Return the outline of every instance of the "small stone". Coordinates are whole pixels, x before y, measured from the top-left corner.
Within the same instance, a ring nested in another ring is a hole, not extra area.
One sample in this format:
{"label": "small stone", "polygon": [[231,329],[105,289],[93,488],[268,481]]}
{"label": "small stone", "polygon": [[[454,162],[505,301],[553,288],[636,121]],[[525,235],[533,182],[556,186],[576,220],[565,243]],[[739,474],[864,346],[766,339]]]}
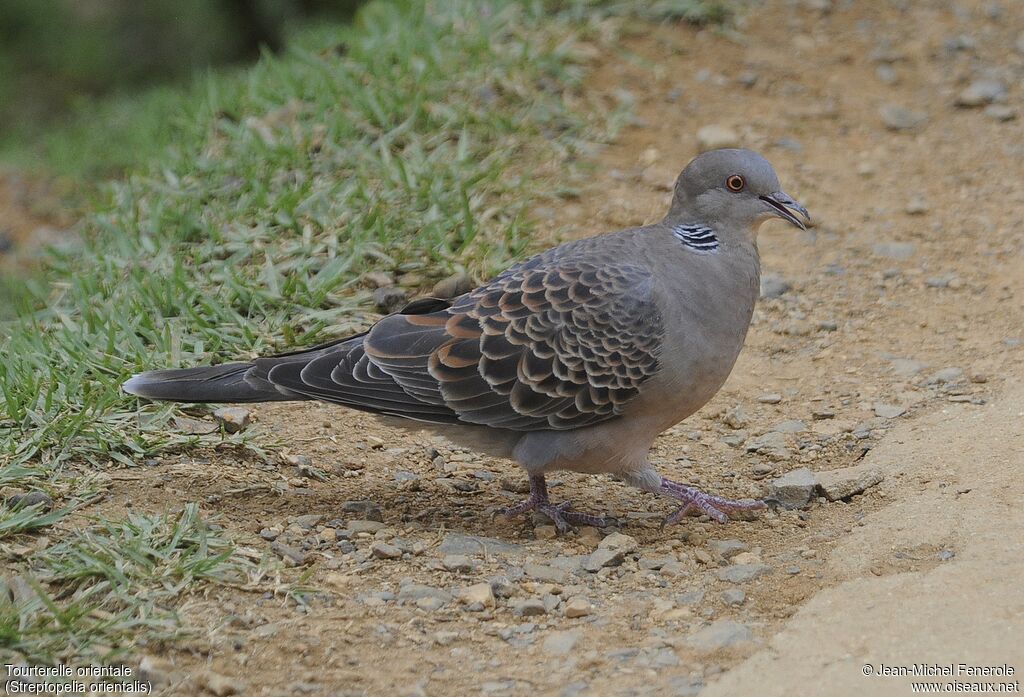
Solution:
{"label": "small stone", "polygon": [[722,592],[720,596],[722,600],[726,605],[735,607],[740,606],[745,602],[746,598],[745,592],[743,590],[736,588],[731,588]]}
{"label": "small stone", "polygon": [[400,602],[415,603],[425,598],[434,598],[446,604],[452,600],[452,596],[444,590],[422,584],[408,583],[401,586],[398,593],[397,598]]}
{"label": "small stone", "polygon": [[451,533],[445,537],[438,549],[441,554],[460,554],[472,556],[507,555],[522,552],[522,547],[499,539],[455,533]]}
{"label": "small stone", "polygon": [[606,549],[620,551],[626,554],[633,552],[638,548],[638,543],[636,539],[630,536],[618,532],[614,532],[603,539],[598,545],[599,549]]}
{"label": "small stone", "polygon": [[49,495],[44,492],[38,491],[31,491],[33,492],[14,494],[7,499],[7,505],[12,508],[24,508],[32,506],[40,506],[40,511],[48,511],[52,509],[54,505],[54,501]]}
{"label": "small stone", "polygon": [[750,419],[741,405],[737,405],[725,412],[722,416],[722,421],[731,428],[736,429],[741,429],[746,427],[750,423]]}
{"label": "small stone", "polygon": [[879,80],[886,84],[894,84],[898,81],[899,77],[895,69],[891,65],[883,64],[876,67],[875,72]]}
{"label": "small stone", "polygon": [[544,641],[542,647],[545,652],[554,655],[565,655],[571,652],[577,645],[581,637],[581,633],[576,630],[566,630],[564,631],[556,631],[549,634]]}
{"label": "small stone", "polygon": [[789,448],[789,443],[786,434],[776,431],[769,431],[769,432],[748,440],[744,447],[747,452],[755,452],[767,455],[775,459],[783,460],[787,458],[792,454]]}
{"label": "small stone", "polygon": [[297,525],[306,530],[310,530],[322,520],[324,516],[321,514],[307,514],[305,515],[297,516],[294,521]]}
{"label": "small stone", "polygon": [[983,79],[974,81],[958,95],[955,101],[956,106],[967,108],[983,106],[1002,99],[1006,94],[1006,87],[1001,81]]}
{"label": "small stone", "polygon": [[383,522],[383,515],[382,510],[378,504],[369,500],[350,500],[342,503],[341,510],[346,513],[351,513],[358,514],[363,520],[370,521]]}
{"label": "small stone", "polygon": [[275,540],[271,545],[271,550],[284,560],[290,561],[296,565],[301,565],[305,563],[306,559],[306,555],[299,549]]}
{"label": "small stone", "polygon": [[542,600],[537,598],[530,598],[514,601],[510,604],[513,614],[521,617],[540,616],[546,614],[546,609]]}
{"label": "small stone", "polygon": [[728,560],[740,553],[748,550],[749,548],[747,544],[737,539],[728,539],[724,540],[713,540],[708,543],[715,554],[724,559]]}
{"label": "small stone", "polygon": [[379,287],[374,290],[372,295],[374,304],[378,312],[385,314],[390,314],[400,309],[407,303],[408,295],[406,291],[399,287]]}
{"label": "small stone", "polygon": [[473,289],[474,285],[471,277],[464,272],[460,272],[439,281],[433,286],[432,293],[434,297],[446,299],[456,297],[468,292]]}
{"label": "small stone", "polygon": [[772,274],[767,274],[761,277],[760,286],[760,297],[763,299],[778,298],[790,291],[792,287],[790,283],[778,275]]}
{"label": "small stone", "polygon": [[383,522],[372,520],[351,520],[346,523],[346,528],[350,534],[369,533],[374,533],[386,527]]}
{"label": "small stone", "polygon": [[446,604],[442,599],[435,597],[424,597],[415,601],[415,606],[419,609],[428,612],[434,612],[441,609]]}
{"label": "small stone", "polygon": [[1017,119],[1017,111],[1012,106],[1000,104],[991,104],[985,108],[984,113],[986,116],[1000,122],[1007,122]]}
{"label": "small stone", "polygon": [[787,420],[779,423],[772,427],[773,431],[781,433],[801,433],[807,430],[806,424],[802,421],[798,420]]}
{"label": "small stone", "polygon": [[532,563],[528,563],[523,566],[525,574],[538,581],[551,583],[562,584],[568,580],[569,576],[568,572],[562,569],[542,564]]}
{"label": "small stone", "polygon": [[588,616],[592,613],[593,608],[588,599],[582,596],[576,596],[568,601],[564,607],[564,612],[566,617],[572,619]]}
{"label": "small stone", "polygon": [[767,393],[759,396],[756,400],[760,403],[767,404],[779,404],[782,400],[782,395],[775,393]]}
{"label": "small stone", "polygon": [[750,71],[744,71],[738,75],[736,79],[739,84],[747,88],[751,88],[756,85],[760,78],[757,73]]}
{"label": "small stone", "polygon": [[235,433],[240,432],[247,428],[251,422],[251,411],[240,407],[222,407],[214,411],[213,416],[220,426],[228,433]]}
{"label": "small stone", "polygon": [[825,471],[816,473],[818,488],[829,501],[837,501],[858,494],[883,481],[884,475],[881,470],[864,465]]}
{"label": "small stone", "polygon": [[735,564],[730,566],[719,568],[716,572],[717,577],[721,580],[739,584],[746,583],[770,572],[770,567],[764,564]]}
{"label": "small stone", "polygon": [[946,384],[962,382],[965,376],[963,369],[956,367],[949,367],[938,370],[927,378],[924,384],[929,386],[939,384]]}
{"label": "small stone", "polygon": [[752,641],[753,635],[748,626],[731,620],[718,620],[696,632],[686,639],[686,644],[697,651],[708,652],[735,646]]}
{"label": "small stone", "polygon": [[621,565],[624,560],[624,556],[623,552],[616,550],[604,549],[598,548],[585,559],[583,567],[587,572],[595,573],[606,567],[616,566]]}
{"label": "small stone", "polygon": [[403,551],[396,546],[382,542],[375,542],[370,547],[372,555],[379,559],[400,559]]}
{"label": "small stone", "polygon": [[890,360],[894,374],[901,377],[911,377],[919,373],[929,366],[925,363],[908,358],[894,358]]}
{"label": "small stone", "polygon": [[470,606],[479,605],[484,608],[494,608],[496,602],[494,593],[490,583],[484,582],[471,585],[460,589],[457,594],[458,599],[464,604]]}
{"label": "small stone", "polygon": [[873,408],[875,414],[879,417],[889,419],[896,418],[902,415],[906,412],[906,408],[901,406],[882,403],[876,403]]}
{"label": "small stone", "polygon": [[361,277],[361,281],[365,284],[372,288],[379,288],[393,286],[395,283],[394,277],[390,274],[382,271],[370,271],[365,273]]}
{"label": "small stone", "polygon": [[873,253],[877,256],[898,260],[907,260],[913,257],[916,252],[916,245],[913,243],[906,243],[891,242],[887,243],[878,243],[872,246]]}
{"label": "small stone", "polygon": [[889,130],[898,131],[909,131],[917,129],[925,125],[928,119],[928,115],[924,112],[914,110],[895,104],[886,104],[879,108],[879,114],[883,123]]}
{"label": "small stone", "polygon": [[785,508],[789,509],[802,508],[809,503],[814,493],[816,482],[814,474],[807,468],[800,468],[789,472],[771,482],[769,489],[768,499],[776,502]]}
{"label": "small stone", "polygon": [[752,468],[752,472],[755,477],[763,477],[773,472],[776,468],[772,465],[767,463],[756,463]]}
{"label": "small stone", "polygon": [[446,555],[442,560],[442,564],[446,570],[453,572],[464,573],[472,571],[473,567],[473,563],[469,557],[465,555]]}
{"label": "small stone", "polygon": [[696,135],[699,152],[703,152],[723,148],[734,148],[739,147],[740,143],[739,135],[732,129],[722,125],[713,124],[702,127],[698,130]]}
{"label": "small stone", "polygon": [[812,411],[812,419],[816,421],[835,419],[836,413],[833,409],[823,408]]}
{"label": "small stone", "polygon": [[[543,525],[538,525],[534,527],[534,534],[536,539],[541,540],[552,540],[558,537],[558,532],[556,526],[548,524]],[[547,520],[547,515],[542,517]]]}
{"label": "small stone", "polygon": [[244,684],[233,678],[216,673],[212,671],[205,670],[198,673],[196,677],[196,681],[199,686],[217,697],[228,697],[232,695],[240,694],[244,689]]}
{"label": "small stone", "polygon": [[923,215],[929,212],[930,208],[927,202],[920,196],[910,199],[906,205],[904,210],[908,215],[917,216]]}

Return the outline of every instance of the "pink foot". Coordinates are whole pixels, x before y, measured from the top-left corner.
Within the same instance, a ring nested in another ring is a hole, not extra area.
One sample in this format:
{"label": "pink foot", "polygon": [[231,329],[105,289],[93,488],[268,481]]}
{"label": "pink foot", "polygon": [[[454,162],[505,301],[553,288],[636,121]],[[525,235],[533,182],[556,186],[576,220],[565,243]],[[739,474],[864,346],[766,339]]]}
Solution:
{"label": "pink foot", "polygon": [[667,479],[662,477],[660,490],[664,494],[683,502],[682,506],[676,511],[665,518],[662,525],[669,525],[678,522],[691,510],[696,509],[717,521],[723,523],[728,521],[730,513],[763,509],[767,506],[763,501],[755,500],[734,500],[708,494],[696,488]]}

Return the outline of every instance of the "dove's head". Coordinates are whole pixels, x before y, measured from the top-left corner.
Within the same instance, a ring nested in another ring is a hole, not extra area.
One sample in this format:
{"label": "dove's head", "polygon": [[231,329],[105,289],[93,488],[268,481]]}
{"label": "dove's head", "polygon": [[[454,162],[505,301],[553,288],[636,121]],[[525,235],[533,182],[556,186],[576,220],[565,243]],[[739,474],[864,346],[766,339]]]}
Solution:
{"label": "dove's head", "polygon": [[777,175],[769,162],[756,152],[742,149],[720,149],[704,153],[692,160],[680,175],[676,183],[669,217],[680,222],[710,225],[721,233],[733,230],[752,234],[765,221],[774,217],[781,218],[804,230],[811,219],[805,207],[782,191]]}

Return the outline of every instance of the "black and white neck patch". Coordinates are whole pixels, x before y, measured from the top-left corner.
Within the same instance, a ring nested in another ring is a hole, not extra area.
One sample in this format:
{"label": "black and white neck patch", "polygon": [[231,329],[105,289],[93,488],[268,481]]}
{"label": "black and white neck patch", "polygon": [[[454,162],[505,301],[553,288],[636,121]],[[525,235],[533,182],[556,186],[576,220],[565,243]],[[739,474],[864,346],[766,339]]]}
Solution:
{"label": "black and white neck patch", "polygon": [[673,234],[685,245],[697,251],[704,252],[712,252],[718,249],[719,245],[718,239],[713,229],[703,225],[693,224],[679,224],[672,227]]}

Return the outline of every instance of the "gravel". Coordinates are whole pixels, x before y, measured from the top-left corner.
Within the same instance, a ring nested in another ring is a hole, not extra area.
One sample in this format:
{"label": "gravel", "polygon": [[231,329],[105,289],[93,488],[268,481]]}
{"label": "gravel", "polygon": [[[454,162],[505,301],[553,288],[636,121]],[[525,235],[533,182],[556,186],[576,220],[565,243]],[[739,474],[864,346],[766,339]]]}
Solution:
{"label": "gravel", "polygon": [[718,620],[689,636],[685,643],[690,647],[701,652],[711,652],[719,649],[731,647],[752,641],[753,637],[752,631],[746,625],[730,620]]}
{"label": "gravel", "polygon": [[768,565],[755,563],[756,564],[737,564],[721,568],[716,571],[716,576],[721,580],[739,584],[747,583],[766,574],[770,573],[771,569]]}

